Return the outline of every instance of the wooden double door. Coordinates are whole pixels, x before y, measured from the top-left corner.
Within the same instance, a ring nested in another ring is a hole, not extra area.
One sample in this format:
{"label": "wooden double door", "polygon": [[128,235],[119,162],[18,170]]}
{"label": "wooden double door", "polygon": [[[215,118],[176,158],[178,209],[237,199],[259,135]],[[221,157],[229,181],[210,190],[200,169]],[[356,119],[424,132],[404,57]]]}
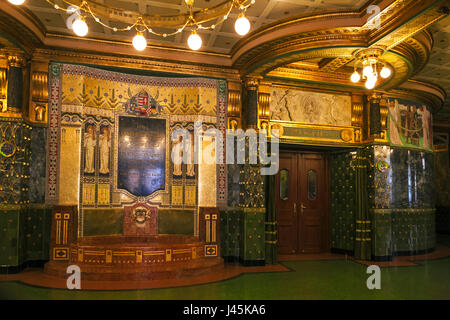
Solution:
{"label": "wooden double door", "polygon": [[325,154],[316,152],[296,152],[286,151],[280,153],[280,164],[276,182],[276,195],[278,230],[278,254],[317,253],[327,251],[329,234],[328,229],[328,172]]}

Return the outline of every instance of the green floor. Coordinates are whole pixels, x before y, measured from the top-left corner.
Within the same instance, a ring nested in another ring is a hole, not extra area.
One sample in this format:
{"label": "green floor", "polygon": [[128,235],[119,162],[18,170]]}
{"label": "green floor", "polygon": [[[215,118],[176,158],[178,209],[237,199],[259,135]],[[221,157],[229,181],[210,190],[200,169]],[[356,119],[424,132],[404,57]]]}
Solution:
{"label": "green floor", "polygon": [[74,291],[34,287],[15,282],[0,282],[0,298],[5,299],[450,299],[450,258],[424,262],[420,266],[412,267],[399,267],[383,268],[381,272],[381,290],[368,290],[366,286],[366,266],[346,260],[290,262],[284,263],[293,272],[245,274],[233,279],[209,284],[175,288],[125,291]]}
{"label": "green floor", "polygon": [[[368,277],[365,266],[349,260],[317,261],[303,261],[282,263],[292,272],[284,272],[245,274],[232,279],[208,284],[174,288],[143,290],[113,291],[83,291],[51,289],[30,286],[16,282],[0,282],[0,299],[134,299],[195,299],[236,299],[240,300],[253,299],[366,299],[450,299],[450,258],[418,262],[420,266],[406,267],[390,267],[381,269],[381,290],[369,290],[366,286],[366,281]],[[450,246],[450,236],[438,235],[438,242],[445,245]]]}

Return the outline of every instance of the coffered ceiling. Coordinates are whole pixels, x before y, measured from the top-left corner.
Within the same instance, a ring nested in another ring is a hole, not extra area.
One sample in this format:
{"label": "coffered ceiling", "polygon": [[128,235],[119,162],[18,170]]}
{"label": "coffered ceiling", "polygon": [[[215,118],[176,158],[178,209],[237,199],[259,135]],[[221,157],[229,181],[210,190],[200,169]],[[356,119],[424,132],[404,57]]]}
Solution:
{"label": "coffered ceiling", "polygon": [[440,85],[447,92],[447,98],[445,105],[437,115],[437,118],[442,119],[450,120],[450,17],[448,17],[434,24],[428,28],[432,35],[433,35],[434,43],[433,49],[428,63],[422,71],[417,74],[414,78],[423,80]]}

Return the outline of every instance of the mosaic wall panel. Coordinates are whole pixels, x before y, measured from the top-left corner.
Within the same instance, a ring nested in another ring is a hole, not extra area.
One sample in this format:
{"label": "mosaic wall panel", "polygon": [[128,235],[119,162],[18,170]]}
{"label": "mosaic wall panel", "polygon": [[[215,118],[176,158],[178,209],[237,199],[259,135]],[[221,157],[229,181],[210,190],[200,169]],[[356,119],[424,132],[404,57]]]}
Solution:
{"label": "mosaic wall panel", "polygon": [[355,225],[356,199],[355,173],[350,164],[352,157],[352,152],[340,152],[330,154],[330,191],[331,205],[330,209],[331,233],[331,248],[347,252],[353,252],[354,248],[355,234]]}
{"label": "mosaic wall panel", "polygon": [[0,265],[5,266],[18,266],[27,261],[48,260],[49,256],[49,248],[51,224],[51,209],[43,205],[17,206],[8,205],[0,208]]}
{"label": "mosaic wall panel", "polygon": [[[78,204],[80,187],[77,182],[80,181],[80,153],[81,133],[81,129],[77,127],[70,127],[66,126],[61,129],[60,140],[60,155],[59,162],[60,166],[59,173],[59,204],[70,205]],[[86,192],[84,189],[82,201],[86,200]],[[92,199],[95,200],[95,195]]]}
{"label": "mosaic wall panel", "polygon": [[[47,142],[46,201],[72,203],[76,197],[81,208],[80,221],[80,234],[83,234],[84,210],[90,208],[118,208],[137,201],[144,202],[151,202],[165,208],[194,208],[199,205],[226,204],[227,190],[227,179],[225,165],[205,167],[202,182],[209,192],[202,192],[198,189],[201,168],[197,165],[193,168],[183,165],[181,176],[176,175],[166,179],[166,189],[159,193],[144,197],[127,194],[116,187],[118,159],[117,154],[118,120],[119,116],[142,118],[163,118],[167,120],[166,142],[170,141],[169,128],[179,125],[193,130],[193,124],[198,121],[218,129],[223,135],[227,126],[227,81],[207,78],[175,78],[144,76],[103,70],[84,66],[52,63],[49,68],[49,124]],[[73,168],[59,151],[64,149],[63,128],[80,131],[78,136],[79,144],[71,143],[73,150],[63,153],[73,155],[79,150],[78,172],[80,183],[79,188],[68,189],[69,185],[64,182]],[[174,171],[167,156],[165,172]],[[215,186],[212,191],[209,179],[213,179]],[[169,152],[170,145],[166,143],[166,148]],[[200,198],[207,194],[207,199]]]}
{"label": "mosaic wall panel", "polygon": [[30,203],[45,203],[45,179],[46,155],[45,151],[46,147],[46,141],[47,129],[42,127],[33,127],[31,130],[30,155],[30,180],[28,198],[29,196]]}
{"label": "mosaic wall panel", "polygon": [[27,124],[22,120],[9,120],[0,121],[0,203],[5,204],[24,204],[29,203],[30,173],[30,167],[31,155],[30,151],[31,131],[32,127]]}

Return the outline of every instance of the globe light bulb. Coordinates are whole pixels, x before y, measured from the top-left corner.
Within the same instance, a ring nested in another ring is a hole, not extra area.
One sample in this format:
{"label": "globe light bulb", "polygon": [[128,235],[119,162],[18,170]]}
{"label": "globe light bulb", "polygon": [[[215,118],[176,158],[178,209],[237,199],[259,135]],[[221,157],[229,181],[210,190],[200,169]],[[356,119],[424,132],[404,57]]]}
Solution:
{"label": "globe light bulb", "polygon": [[365,66],[363,69],[363,76],[367,77],[371,74],[373,73],[373,69],[372,66],[368,65],[369,66]]}
{"label": "globe light bulb", "polygon": [[188,38],[188,44],[189,48],[193,50],[197,50],[201,48],[202,44],[202,40],[200,36],[198,35],[196,31],[192,31],[191,35]]}
{"label": "globe light bulb", "polygon": [[250,23],[246,16],[242,13],[238,18],[235,23],[235,30],[239,35],[243,36],[247,34],[249,32],[250,28]]}
{"label": "globe light bulb", "polygon": [[88,27],[86,23],[82,17],[79,17],[73,22],[72,27],[72,28],[75,34],[82,37],[83,36],[85,36],[88,32]]}
{"label": "globe light bulb", "polygon": [[359,82],[361,78],[360,74],[356,71],[351,75],[351,78],[350,78],[353,83],[355,83]]}
{"label": "globe light bulb", "polygon": [[133,38],[132,43],[135,49],[139,51],[140,51],[144,50],[147,46],[147,41],[143,34],[144,33],[138,32]]}
{"label": "globe light bulb", "polygon": [[9,0],[7,1],[14,5],[21,5],[26,1],[24,0]]}
{"label": "globe light bulb", "polygon": [[365,87],[370,90],[374,88],[376,83],[376,78],[369,78],[365,83]]}
{"label": "globe light bulb", "polygon": [[388,78],[391,74],[391,70],[387,67],[383,67],[380,72],[380,76],[385,79]]}

